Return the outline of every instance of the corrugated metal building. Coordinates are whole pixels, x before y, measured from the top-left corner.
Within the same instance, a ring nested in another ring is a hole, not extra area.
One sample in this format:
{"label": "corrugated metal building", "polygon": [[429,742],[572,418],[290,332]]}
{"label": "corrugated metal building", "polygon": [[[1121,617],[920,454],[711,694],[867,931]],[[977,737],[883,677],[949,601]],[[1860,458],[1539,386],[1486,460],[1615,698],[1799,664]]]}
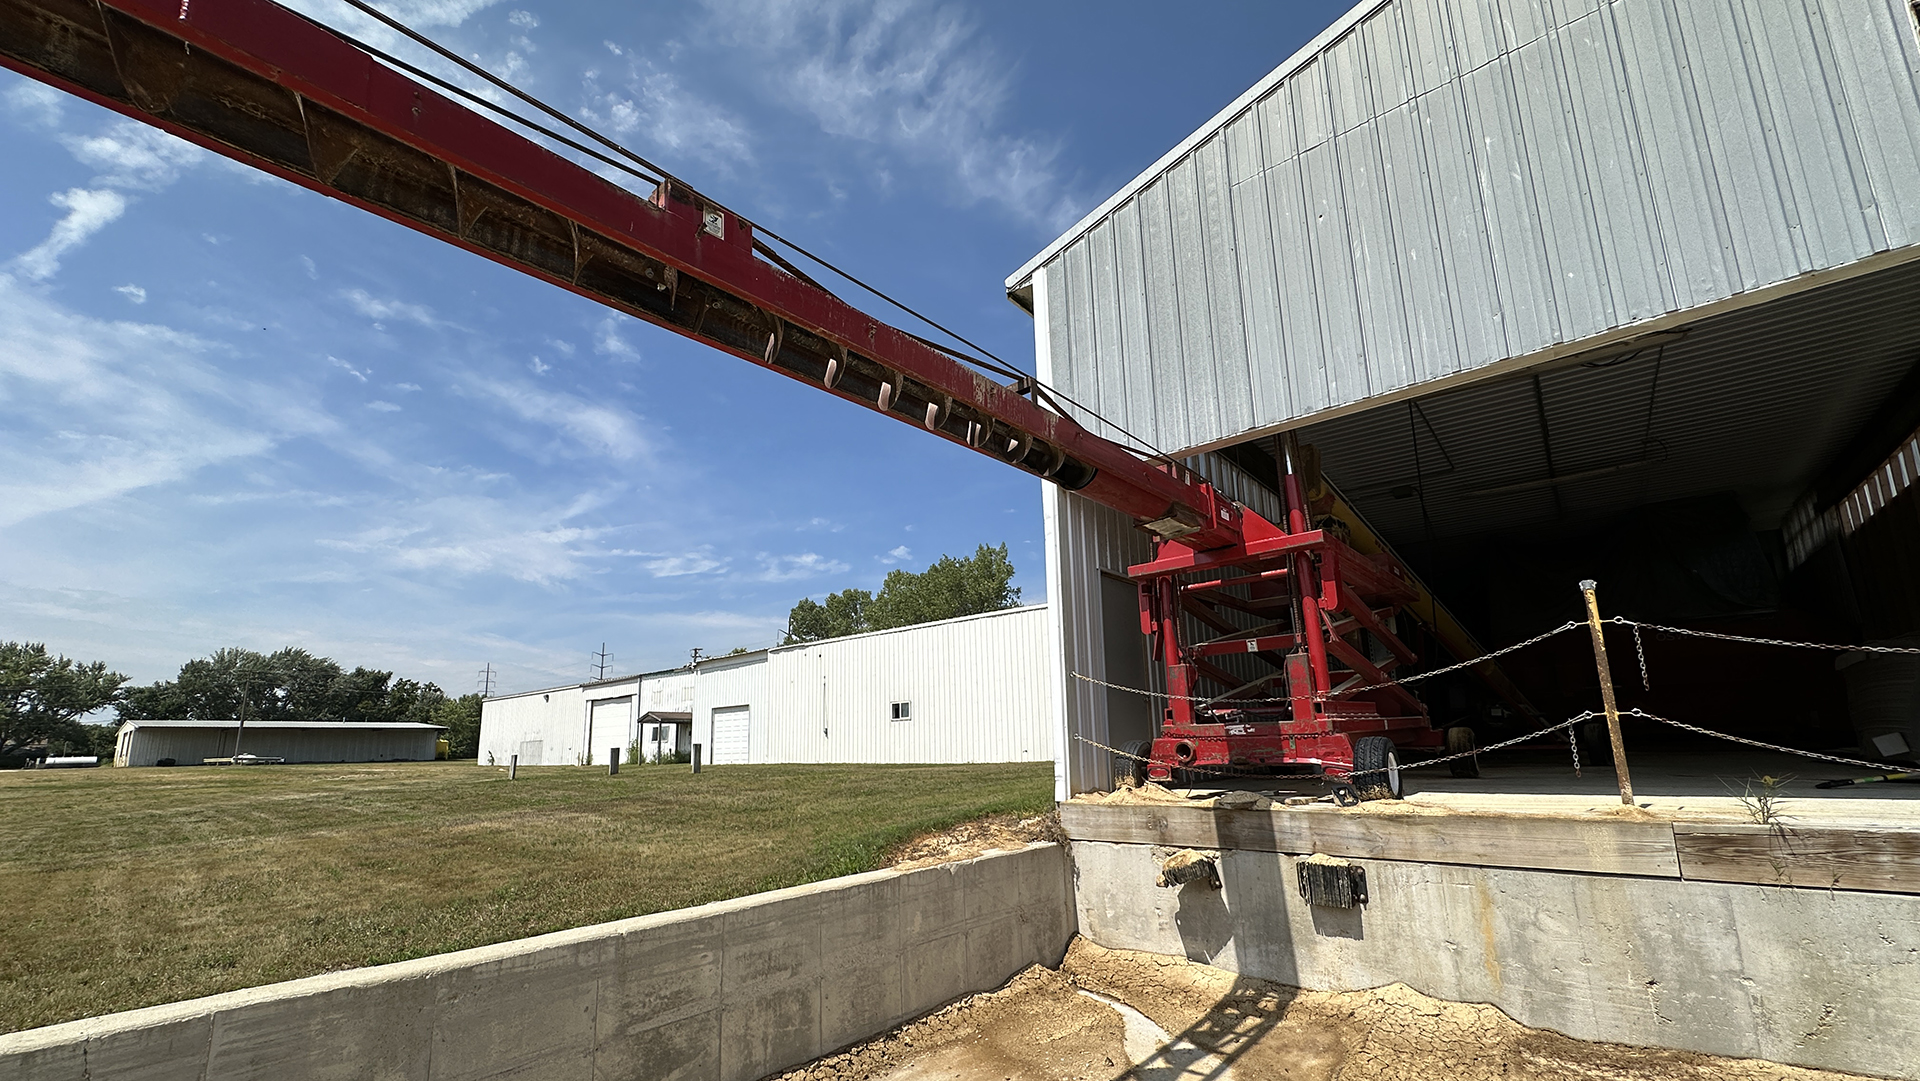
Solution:
{"label": "corrugated metal building", "polygon": [[647,722],[646,715],[687,714],[683,737],[701,745],[705,759],[715,764],[801,762],[942,763],[1044,760],[1054,757],[1051,696],[1046,651],[1047,607],[1042,605],[707,660],[684,669],[494,697],[483,702],[479,761],[503,764],[515,753],[522,764],[605,764],[607,749],[644,739],[659,722]]}
{"label": "corrugated metal building", "polygon": [[115,764],[122,766],[156,766],[164,759],[178,765],[200,765],[205,759],[230,757],[236,753],[236,735],[240,738],[239,753],[282,759],[287,763],[432,761],[445,727],[418,723],[390,723],[249,721],[241,732],[238,720],[146,720],[124,722],[117,733]]}
{"label": "corrugated metal building", "polygon": [[[1567,0],[1366,0],[1007,279],[1009,296],[1035,315],[1038,374],[1098,412],[1078,419],[1118,439],[1105,417],[1176,455],[1223,451],[1198,465],[1217,481],[1272,483],[1266,436],[1291,429],[1320,450],[1327,474],[1430,580],[1449,577],[1445,551],[1481,536],[1583,537],[1640,509],[1720,497],[1764,539],[1799,501],[1813,521],[1915,426],[1883,412],[1920,352],[1920,42],[1907,0]],[[1062,736],[1125,737],[1134,721],[1064,673],[1101,674],[1136,647],[1107,643],[1101,621],[1105,575],[1145,555],[1143,539],[1103,509],[1048,488],[1046,506],[1055,690]],[[1107,784],[1105,755],[1085,750],[1062,761],[1061,793]],[[1497,643],[1509,629],[1496,611],[1471,622]]]}

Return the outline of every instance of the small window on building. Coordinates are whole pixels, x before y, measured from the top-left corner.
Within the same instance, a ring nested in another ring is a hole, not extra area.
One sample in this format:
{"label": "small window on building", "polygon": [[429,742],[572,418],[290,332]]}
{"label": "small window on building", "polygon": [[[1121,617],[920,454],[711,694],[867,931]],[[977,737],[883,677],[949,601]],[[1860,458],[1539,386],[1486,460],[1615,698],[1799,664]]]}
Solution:
{"label": "small window on building", "polygon": [[905,721],[911,719],[911,708],[909,702],[892,702],[891,707],[891,721]]}
{"label": "small window on building", "polygon": [[661,726],[654,726],[649,729],[650,733],[648,737],[648,742],[660,742],[663,738]]}

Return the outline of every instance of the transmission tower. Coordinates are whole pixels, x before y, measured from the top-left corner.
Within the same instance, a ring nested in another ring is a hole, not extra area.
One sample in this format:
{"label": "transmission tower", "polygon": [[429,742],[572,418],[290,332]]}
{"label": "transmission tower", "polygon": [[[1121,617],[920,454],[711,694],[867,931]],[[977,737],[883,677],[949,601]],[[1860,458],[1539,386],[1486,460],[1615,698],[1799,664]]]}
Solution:
{"label": "transmission tower", "polygon": [[495,682],[495,675],[489,662],[478,674],[479,691],[483,698],[491,697],[492,690]]}
{"label": "transmission tower", "polygon": [[604,640],[599,651],[592,655],[595,659],[593,663],[596,674],[596,679],[604,679],[609,668],[612,655],[607,650]]}

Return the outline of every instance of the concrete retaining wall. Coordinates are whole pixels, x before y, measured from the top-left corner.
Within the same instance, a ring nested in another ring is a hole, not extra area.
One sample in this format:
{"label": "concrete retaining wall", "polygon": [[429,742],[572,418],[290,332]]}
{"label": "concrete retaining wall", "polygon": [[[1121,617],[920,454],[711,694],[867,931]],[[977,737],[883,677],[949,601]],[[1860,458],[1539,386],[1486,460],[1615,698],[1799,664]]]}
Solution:
{"label": "concrete retaining wall", "polygon": [[1151,845],[1077,841],[1072,844],[1079,932],[1100,945],[1184,956],[1242,974],[1317,990],[1354,990],[1401,982],[1440,999],[1493,1003],[1522,1023],[1583,1039],[1690,1050],[1891,1077],[1920,1079],[1920,896],[1381,860],[1355,860],[1367,870],[1370,903],[1351,910],[1309,906],[1297,894],[1294,855],[1229,849],[1220,858],[1223,889],[1155,887],[1159,859],[1174,850]]}
{"label": "concrete retaining wall", "polygon": [[0,1077],[21,1081],[139,1078],[143,1081],[345,1081],[503,1079],[522,1081],[749,1081],[865,1038],[965,994],[997,986],[1032,963],[1057,965],[1073,932],[1070,871],[1058,845],[1034,845],[1026,850],[908,872],[885,871],[386,966],[343,972],[0,1036]]}

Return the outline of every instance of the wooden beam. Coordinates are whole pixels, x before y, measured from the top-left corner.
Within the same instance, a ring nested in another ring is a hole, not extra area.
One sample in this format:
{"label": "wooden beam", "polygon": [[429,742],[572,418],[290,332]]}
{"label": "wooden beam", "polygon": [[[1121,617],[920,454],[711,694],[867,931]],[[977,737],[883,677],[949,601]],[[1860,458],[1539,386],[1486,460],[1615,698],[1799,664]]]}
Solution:
{"label": "wooden beam", "polygon": [[1061,823],[1071,840],[1306,854],[1319,853],[1340,857],[1671,878],[1681,877],[1672,828],[1664,822],[1455,814],[1423,815],[1344,812],[1336,809],[1228,810],[1172,804],[1108,806],[1070,802],[1060,805]]}
{"label": "wooden beam", "polygon": [[1920,894],[1920,832],[1893,830],[1859,830],[1717,823],[1674,823],[1673,828],[1682,877],[1693,880]]}

